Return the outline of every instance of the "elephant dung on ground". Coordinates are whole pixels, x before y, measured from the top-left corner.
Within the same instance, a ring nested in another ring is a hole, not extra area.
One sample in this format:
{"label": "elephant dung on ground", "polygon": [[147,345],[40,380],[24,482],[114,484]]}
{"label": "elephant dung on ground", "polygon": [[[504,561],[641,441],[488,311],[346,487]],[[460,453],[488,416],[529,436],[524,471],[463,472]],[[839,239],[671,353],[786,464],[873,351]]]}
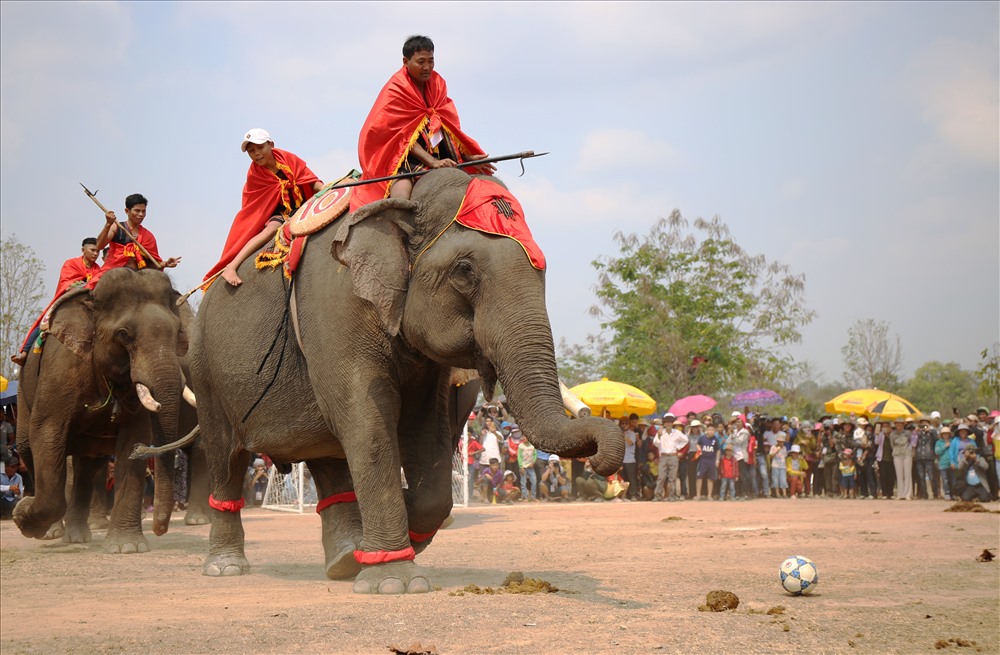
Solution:
{"label": "elephant dung on ground", "polygon": [[[360,593],[428,592],[431,585],[412,560],[430,541],[452,508],[451,458],[456,442],[449,420],[448,379],[452,367],[478,370],[488,399],[499,379],[526,438],[542,450],[568,457],[589,457],[594,469],[605,475],[618,470],[624,454],[624,436],[614,423],[599,418],[569,419],[563,410],[544,295],[544,271],[515,239],[464,226],[454,220],[468,193],[484,194],[497,221],[523,221],[517,202],[495,178],[474,178],[459,169],[429,171],[415,187],[411,200],[388,199],[372,203],[309,236],[293,285],[291,321],[285,311],[290,282],[277,271],[256,272],[252,260],[242,264],[240,288],[217,283],[210,287],[200,307],[192,337],[192,375],[211,478],[213,518],[205,575],[236,575],[249,571],[240,512],[243,475],[252,452],[266,452],[277,462],[306,461],[317,484],[327,572],[332,578],[357,574],[354,590]],[[409,488],[400,485],[401,465]]]}
{"label": "elephant dung on ground", "polygon": [[[141,529],[141,508],[147,463],[127,458],[135,444],[164,443],[176,438],[183,383],[179,357],[187,351],[191,312],[186,306],[176,307],[177,294],[166,275],[160,271],[119,268],[104,273],[92,291],[80,290],[62,298],[50,317],[50,332],[40,353],[31,352],[22,370],[18,396],[18,431],[24,456],[35,477],[35,495],[18,503],[13,518],[24,536],[42,538],[53,523],[66,516],[64,540],[75,544],[91,540],[88,520],[95,474],[109,455],[117,455],[115,501],[105,542],[107,552],[142,552],[149,549]],[[167,531],[173,504],[173,453],[156,459],[156,500],[152,528],[157,535]],[[72,456],[74,484],[69,502],[65,493],[67,456]]]}

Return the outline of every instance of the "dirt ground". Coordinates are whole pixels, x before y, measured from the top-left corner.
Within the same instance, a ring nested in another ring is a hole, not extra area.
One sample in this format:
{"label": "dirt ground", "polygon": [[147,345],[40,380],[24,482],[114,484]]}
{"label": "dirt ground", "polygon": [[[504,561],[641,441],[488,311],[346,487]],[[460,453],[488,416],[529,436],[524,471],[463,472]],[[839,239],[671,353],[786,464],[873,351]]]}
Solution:
{"label": "dirt ground", "polygon": [[[218,579],[201,576],[209,528],[184,526],[177,517],[165,537],[148,536],[151,552],[139,555],[104,555],[99,531],[93,544],[72,546],[24,539],[9,520],[0,529],[0,650],[5,653],[389,653],[387,646],[434,648],[436,653],[849,653],[1000,652],[1000,562],[976,562],[985,547],[1000,554],[1000,513],[944,513],[949,502],[800,499],[735,502],[518,504],[455,509],[455,520],[417,560],[440,590],[424,595],[397,597],[353,596],[350,583],[324,579],[318,516],[244,510],[250,576]],[[822,578],[813,596],[793,597],[781,592],[777,566],[791,554],[802,554],[816,561]],[[558,593],[523,595],[456,595],[465,585],[498,586],[512,570],[557,586]],[[697,610],[711,590],[733,591],[742,601],[734,612],[714,613]],[[785,614],[764,614],[774,606],[785,606]]]}

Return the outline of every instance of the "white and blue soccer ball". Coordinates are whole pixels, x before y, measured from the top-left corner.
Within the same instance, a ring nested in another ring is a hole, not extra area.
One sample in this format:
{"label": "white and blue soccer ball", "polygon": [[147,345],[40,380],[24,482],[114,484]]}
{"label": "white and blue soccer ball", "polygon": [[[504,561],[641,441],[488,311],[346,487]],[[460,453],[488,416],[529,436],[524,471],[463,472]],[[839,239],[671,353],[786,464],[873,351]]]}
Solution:
{"label": "white and blue soccer ball", "polygon": [[813,561],[803,556],[796,555],[786,559],[781,565],[779,570],[781,584],[784,590],[796,596],[811,593],[819,582],[818,569]]}

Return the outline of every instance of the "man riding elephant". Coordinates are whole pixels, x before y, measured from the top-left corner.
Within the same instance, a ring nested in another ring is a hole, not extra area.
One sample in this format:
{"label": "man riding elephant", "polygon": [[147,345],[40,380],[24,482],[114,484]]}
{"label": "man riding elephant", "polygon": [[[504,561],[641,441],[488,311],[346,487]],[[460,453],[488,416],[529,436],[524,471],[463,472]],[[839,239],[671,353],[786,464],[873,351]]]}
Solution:
{"label": "man riding elephant", "polygon": [[[448,95],[446,81],[435,71],[434,44],[429,37],[416,35],[408,38],[403,45],[403,67],[392,76],[380,92],[362,128],[359,139],[358,152],[364,180],[424,170],[454,167],[461,162],[483,159],[487,156],[476,142],[462,131],[455,104]],[[387,197],[410,199],[414,182],[409,179],[379,182],[356,187],[352,193],[351,212],[375,200]],[[491,163],[477,168],[484,173],[491,173],[496,169]]]}

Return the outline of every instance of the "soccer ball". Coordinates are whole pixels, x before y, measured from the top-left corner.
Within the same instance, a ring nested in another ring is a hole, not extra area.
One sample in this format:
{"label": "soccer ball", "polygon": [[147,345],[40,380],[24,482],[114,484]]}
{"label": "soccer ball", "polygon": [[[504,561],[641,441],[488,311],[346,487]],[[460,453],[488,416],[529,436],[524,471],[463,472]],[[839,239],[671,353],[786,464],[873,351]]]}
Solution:
{"label": "soccer ball", "polygon": [[796,596],[811,593],[819,581],[818,571],[814,562],[808,558],[796,555],[788,558],[781,565],[779,570],[781,584],[784,590]]}

